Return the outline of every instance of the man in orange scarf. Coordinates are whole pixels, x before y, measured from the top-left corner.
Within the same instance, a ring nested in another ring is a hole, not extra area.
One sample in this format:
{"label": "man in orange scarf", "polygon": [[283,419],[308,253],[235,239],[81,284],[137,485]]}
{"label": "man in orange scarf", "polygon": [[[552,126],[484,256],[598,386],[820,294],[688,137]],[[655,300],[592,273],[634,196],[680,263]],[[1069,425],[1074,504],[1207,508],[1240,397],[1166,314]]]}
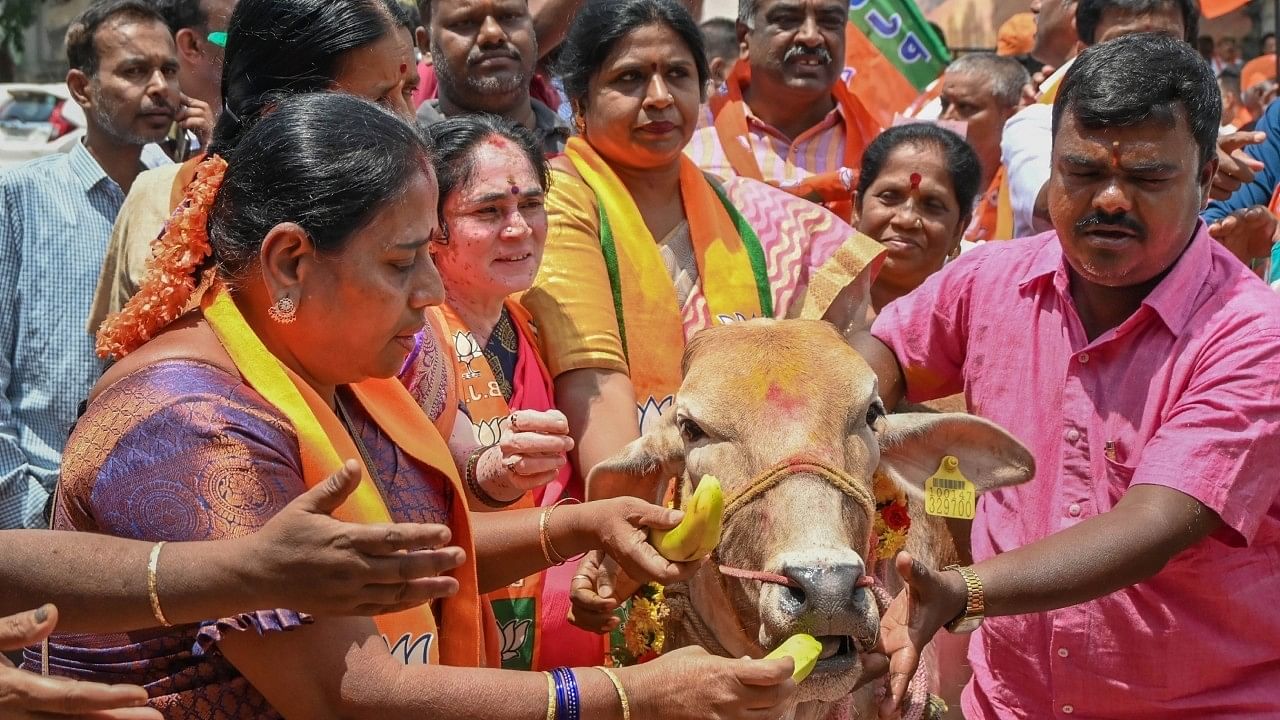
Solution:
{"label": "man in orange scarf", "polygon": [[840,0],[740,0],[737,29],[742,54],[722,88],[710,99],[686,152],[703,170],[725,178],[736,175],[763,180],[794,194],[818,202],[848,221],[852,213],[852,195],[858,162],[865,147],[882,129],[866,107],[849,92],[844,81],[845,36],[849,6]]}
{"label": "man in orange scarf", "polygon": [[977,154],[982,168],[981,187],[988,189],[979,201],[965,239],[972,242],[1012,238],[1012,222],[999,223],[998,200],[1004,168],[1001,162],[1001,144],[1005,123],[1022,108],[1026,106],[1032,93],[1030,76],[1022,64],[1012,57],[1004,57],[991,53],[971,53],[960,57],[949,66],[943,77],[940,97],[942,108],[940,119],[966,123],[968,140]]}

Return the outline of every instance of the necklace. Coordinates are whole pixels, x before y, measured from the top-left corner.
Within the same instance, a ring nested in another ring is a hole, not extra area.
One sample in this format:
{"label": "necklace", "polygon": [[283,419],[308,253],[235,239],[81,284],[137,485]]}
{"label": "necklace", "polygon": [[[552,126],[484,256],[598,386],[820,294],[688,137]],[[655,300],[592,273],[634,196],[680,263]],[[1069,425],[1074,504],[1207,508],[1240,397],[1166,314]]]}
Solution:
{"label": "necklace", "polygon": [[335,407],[340,421],[345,427],[355,444],[366,469],[378,488],[382,487],[377,470],[365,445],[359,433],[357,432],[343,401],[335,391]]}

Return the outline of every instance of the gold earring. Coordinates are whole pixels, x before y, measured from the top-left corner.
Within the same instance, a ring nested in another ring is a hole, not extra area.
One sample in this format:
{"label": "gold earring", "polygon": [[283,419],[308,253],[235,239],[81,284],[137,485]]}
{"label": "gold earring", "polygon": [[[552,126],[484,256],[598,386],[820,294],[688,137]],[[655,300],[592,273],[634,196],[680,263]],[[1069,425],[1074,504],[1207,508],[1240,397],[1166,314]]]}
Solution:
{"label": "gold earring", "polygon": [[294,300],[287,296],[283,296],[276,301],[268,310],[269,317],[274,321],[280,324],[290,324],[296,320],[297,310],[297,305]]}

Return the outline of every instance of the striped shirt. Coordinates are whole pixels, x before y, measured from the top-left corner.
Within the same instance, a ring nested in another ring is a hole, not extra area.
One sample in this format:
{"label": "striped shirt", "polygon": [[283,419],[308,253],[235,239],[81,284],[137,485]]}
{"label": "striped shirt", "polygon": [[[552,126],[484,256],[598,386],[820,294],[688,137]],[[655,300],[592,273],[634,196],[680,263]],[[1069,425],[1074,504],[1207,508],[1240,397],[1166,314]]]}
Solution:
{"label": "striped shirt", "polygon": [[[844,164],[845,138],[845,124],[838,105],[823,120],[805,131],[793,141],[780,131],[753,115],[749,107],[744,108],[750,139],[739,138],[747,143],[759,166],[764,180],[783,185],[821,173],[838,171]],[[736,175],[719,141],[710,107],[704,104],[700,112],[699,123],[684,152],[702,169],[725,180]]]}
{"label": "striped shirt", "polygon": [[0,313],[0,529],[44,526],[43,511],[56,480],[61,454],[79,405],[99,376],[103,367],[94,352],[94,339],[84,329],[111,228],[125,196],[118,184],[109,177],[83,144],[78,142],[69,153],[43,157],[0,173],[0,198],[6,211],[0,223],[0,306],[6,309]]}

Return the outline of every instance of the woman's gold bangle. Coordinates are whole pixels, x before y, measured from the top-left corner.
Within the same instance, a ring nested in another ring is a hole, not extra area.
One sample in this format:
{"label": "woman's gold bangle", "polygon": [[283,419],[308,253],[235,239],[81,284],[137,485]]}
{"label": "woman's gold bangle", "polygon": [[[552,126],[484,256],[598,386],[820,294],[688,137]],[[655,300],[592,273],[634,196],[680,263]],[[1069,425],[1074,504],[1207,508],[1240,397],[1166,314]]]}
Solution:
{"label": "woman's gold bangle", "polygon": [[563,504],[570,503],[577,504],[581,502],[574,498],[565,498],[544,510],[541,515],[539,525],[539,538],[544,558],[549,566],[560,566],[576,558],[566,558],[555,550],[550,540],[549,525],[552,511]]}
{"label": "woman's gold bangle", "polygon": [[623,720],[630,720],[630,712],[629,699],[621,682],[614,671],[609,668],[602,666],[597,666],[596,669],[602,672],[608,678],[615,688],[621,704]]}
{"label": "woman's gold bangle", "polygon": [[147,574],[147,583],[150,602],[154,617],[163,627],[171,627],[171,623],[166,618],[162,610],[158,593],[157,570],[160,553],[166,542],[160,541],[153,546],[149,558]]}
{"label": "woman's gold bangle", "polygon": [[555,683],[554,678],[551,672],[543,672],[547,679],[548,693],[548,704],[546,714],[546,720],[556,720],[556,700]]}

